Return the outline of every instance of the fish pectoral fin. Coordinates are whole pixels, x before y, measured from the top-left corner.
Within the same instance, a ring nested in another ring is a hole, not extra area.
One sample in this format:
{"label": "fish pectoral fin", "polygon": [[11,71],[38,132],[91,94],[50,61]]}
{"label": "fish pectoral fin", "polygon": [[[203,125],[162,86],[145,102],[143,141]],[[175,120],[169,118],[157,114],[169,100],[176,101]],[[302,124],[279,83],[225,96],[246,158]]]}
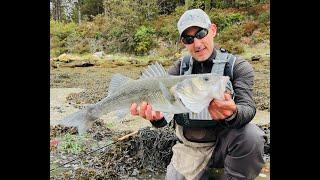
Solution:
{"label": "fish pectoral fin", "polygon": [[158,77],[164,77],[168,76],[168,74],[165,70],[162,65],[157,62],[154,64],[150,65],[146,68],[142,74],[142,77],[141,75],[140,79],[144,79]]}
{"label": "fish pectoral fin", "polygon": [[129,81],[132,80],[132,79],[118,73],[118,74],[113,75],[110,82],[108,90],[108,96],[112,95],[115,92],[124,84]]}
{"label": "fish pectoral fin", "polygon": [[170,92],[168,88],[161,82],[159,82],[159,86],[161,91],[163,95],[169,102],[173,102],[174,101],[174,97]]}

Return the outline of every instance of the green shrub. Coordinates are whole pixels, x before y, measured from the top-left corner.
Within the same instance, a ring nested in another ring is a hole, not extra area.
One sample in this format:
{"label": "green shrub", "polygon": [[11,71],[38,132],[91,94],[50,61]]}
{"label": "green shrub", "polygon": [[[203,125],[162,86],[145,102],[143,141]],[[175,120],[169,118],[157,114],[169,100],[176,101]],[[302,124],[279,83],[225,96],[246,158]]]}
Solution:
{"label": "green shrub", "polygon": [[215,3],[215,8],[221,8],[221,9],[230,7],[233,5],[229,3],[225,0],[216,0]]}
{"label": "green shrub", "polygon": [[216,41],[221,42],[221,43],[226,42],[230,40],[237,41],[239,41],[244,34],[244,29],[240,26],[236,25],[232,25],[227,27],[222,31],[219,33],[216,39]]}
{"label": "green shrub", "polygon": [[219,31],[221,31],[225,28],[243,20],[244,18],[244,16],[240,13],[231,13],[220,11],[210,11],[208,14],[212,22],[217,25]]}
{"label": "green shrub", "polygon": [[102,33],[99,31],[99,27],[93,22],[85,22],[81,23],[78,27],[78,33],[82,36],[80,37],[86,38],[84,37],[91,38],[95,38],[98,33]]}
{"label": "green shrub", "polygon": [[178,19],[177,17],[172,15],[167,15],[169,16],[159,16],[159,18],[154,21],[153,26],[156,31],[157,36],[159,36],[170,43],[176,42],[178,39],[179,35],[176,24],[177,24]]}
{"label": "green shrub", "polygon": [[258,3],[260,3],[256,1],[258,0],[232,0],[234,1],[226,0],[216,0],[214,4],[214,7],[217,8],[221,8],[221,9],[233,7],[239,8],[244,7],[249,7],[253,6]]}
{"label": "green shrub", "polygon": [[147,27],[143,26],[142,26],[138,28],[134,36],[135,47],[134,49],[136,54],[138,55],[142,55],[147,53],[155,44],[153,39],[155,38],[154,33],[155,35],[155,30],[152,28]]}
{"label": "green shrub", "polygon": [[246,36],[250,36],[253,32],[255,30],[258,28],[258,24],[254,21],[250,20],[249,21],[245,21],[241,26],[243,29],[245,37]]}
{"label": "green shrub", "polygon": [[64,137],[61,144],[59,145],[59,149],[65,152],[74,154],[78,154],[84,151],[84,145],[82,141],[81,142],[81,138],[71,134],[67,133]]}
{"label": "green shrub", "polygon": [[186,9],[185,10],[185,6],[178,6],[175,8],[175,12],[174,10],[173,15],[179,17],[184,13]]}
{"label": "green shrub", "polygon": [[103,41],[104,43],[103,39],[99,38],[89,38],[85,40],[89,41],[88,42],[90,53],[94,53],[97,52],[102,51],[104,50],[103,45]]}
{"label": "green shrub", "polygon": [[68,52],[68,48],[66,46],[68,36],[77,32],[77,24],[73,23],[74,22],[69,23],[65,23],[52,20],[50,20],[50,56],[53,57],[59,56],[60,54]]}
{"label": "green shrub", "polygon": [[59,56],[59,55],[67,52],[68,50],[65,46],[66,39],[60,40],[57,36],[54,36],[50,37],[50,57],[55,57]]}
{"label": "green shrub", "polygon": [[238,7],[236,8],[243,7],[250,7],[256,4],[255,0],[235,0],[234,3],[234,7]]}
{"label": "green shrub", "polygon": [[259,18],[257,18],[259,23],[265,24],[270,22],[270,12],[268,11],[264,12],[263,12],[257,17]]}
{"label": "green shrub", "polygon": [[232,39],[228,41],[220,44],[221,47],[234,54],[240,54],[244,52],[243,44],[242,46],[239,42],[233,41]]}
{"label": "green shrub", "polygon": [[51,36],[55,36],[59,38],[61,40],[65,39],[68,35],[76,31],[77,29],[77,24],[73,23],[75,22],[65,23],[59,22],[54,20],[50,20],[50,34]]}
{"label": "green shrub", "polygon": [[75,32],[73,33],[72,33],[66,38],[65,47],[66,48],[68,53],[79,53],[79,54],[85,51],[81,48],[80,48],[82,45],[83,38],[81,36],[79,32]]}
{"label": "green shrub", "polygon": [[254,42],[255,43],[259,43],[270,39],[270,32],[268,27],[267,26],[263,26],[257,30],[253,32],[252,37],[252,38]]}
{"label": "green shrub", "polygon": [[133,53],[135,44],[134,39],[135,30],[132,30],[132,27],[128,28],[123,28],[123,26],[115,26],[111,28],[105,39],[105,44],[104,42],[105,47],[108,52],[120,52]]}
{"label": "green shrub", "polygon": [[158,0],[157,3],[159,9],[159,13],[160,15],[167,14],[167,15],[172,13],[173,12],[174,12],[176,7],[183,4],[184,2],[179,1],[181,0],[162,0],[160,1]]}

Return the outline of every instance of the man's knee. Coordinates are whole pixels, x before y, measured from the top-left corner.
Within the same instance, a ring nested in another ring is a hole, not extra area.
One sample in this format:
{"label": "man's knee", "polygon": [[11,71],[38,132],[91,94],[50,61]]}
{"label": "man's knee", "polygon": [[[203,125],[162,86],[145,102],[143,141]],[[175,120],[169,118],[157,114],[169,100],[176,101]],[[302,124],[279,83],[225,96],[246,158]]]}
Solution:
{"label": "man's knee", "polygon": [[264,133],[259,127],[252,123],[247,124],[247,125],[240,129],[236,129],[232,130],[231,134],[232,140],[231,144],[228,146],[234,149],[238,149],[238,151],[233,152],[235,153],[234,155],[238,154],[240,156],[250,153],[258,153],[263,154],[264,141]]}
{"label": "man's knee", "polygon": [[228,153],[225,160],[225,173],[231,176],[236,177],[239,179],[254,179],[259,173],[264,163],[263,158],[264,136],[263,138],[264,132],[259,129],[256,125],[249,123],[245,127],[233,131],[231,135],[232,139],[229,145],[228,149]]}

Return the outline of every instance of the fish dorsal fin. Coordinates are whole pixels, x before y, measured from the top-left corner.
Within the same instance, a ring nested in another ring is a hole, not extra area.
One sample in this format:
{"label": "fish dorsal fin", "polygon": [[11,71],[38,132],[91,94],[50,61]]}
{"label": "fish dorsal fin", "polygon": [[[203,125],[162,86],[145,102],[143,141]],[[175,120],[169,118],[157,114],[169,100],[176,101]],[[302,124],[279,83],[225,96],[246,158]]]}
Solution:
{"label": "fish dorsal fin", "polygon": [[120,86],[131,80],[132,80],[132,79],[118,73],[114,75],[113,75],[110,82],[108,90],[108,96],[112,95],[113,93],[117,91]]}
{"label": "fish dorsal fin", "polygon": [[141,79],[145,79],[155,77],[163,77],[168,76],[168,74],[165,70],[162,65],[157,62],[154,64],[150,65],[146,68],[142,74],[143,75],[139,78]]}

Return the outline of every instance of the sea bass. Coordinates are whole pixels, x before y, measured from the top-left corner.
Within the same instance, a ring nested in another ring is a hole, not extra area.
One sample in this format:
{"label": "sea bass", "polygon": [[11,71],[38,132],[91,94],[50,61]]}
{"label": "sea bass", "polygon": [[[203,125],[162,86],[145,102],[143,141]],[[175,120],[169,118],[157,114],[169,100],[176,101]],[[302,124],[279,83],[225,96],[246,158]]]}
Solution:
{"label": "sea bass", "polygon": [[[127,77],[120,74],[113,75],[108,89],[108,96],[96,103],[89,105],[83,109],[68,116],[61,120],[58,120],[51,123],[53,125],[61,124],[67,126],[73,126],[77,127],[80,134],[84,133],[91,125],[93,121],[97,120],[104,114],[114,111],[126,111],[128,114],[131,103],[141,103],[142,101],[146,101],[152,105],[153,110],[162,112],[166,115],[171,115],[181,113],[199,113],[206,108],[207,108],[212,99],[223,99],[229,77],[225,76],[216,75],[212,73],[202,74],[196,74],[177,76],[169,75],[161,65],[156,63],[147,67],[140,78],[136,80]],[[166,118],[167,122],[172,119]]]}

